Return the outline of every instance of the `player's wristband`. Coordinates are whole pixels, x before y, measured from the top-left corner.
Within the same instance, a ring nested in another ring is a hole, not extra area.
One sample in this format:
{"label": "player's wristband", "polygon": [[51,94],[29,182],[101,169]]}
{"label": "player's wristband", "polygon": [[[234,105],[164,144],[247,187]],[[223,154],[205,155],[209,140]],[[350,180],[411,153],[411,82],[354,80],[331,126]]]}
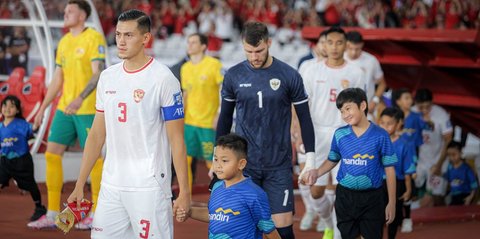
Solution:
{"label": "player's wristband", "polygon": [[372,103],[373,102],[377,104],[380,103],[380,98],[378,96],[374,96],[372,99]]}
{"label": "player's wristband", "polygon": [[308,170],[314,169],[316,168],[315,165],[315,153],[313,152],[308,152],[305,154],[306,158],[305,166],[304,168]]}

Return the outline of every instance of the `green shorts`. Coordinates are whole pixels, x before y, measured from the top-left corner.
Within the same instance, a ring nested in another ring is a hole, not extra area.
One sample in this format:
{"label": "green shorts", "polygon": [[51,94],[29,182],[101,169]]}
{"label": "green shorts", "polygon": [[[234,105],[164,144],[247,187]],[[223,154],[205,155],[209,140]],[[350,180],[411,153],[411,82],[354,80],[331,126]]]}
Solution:
{"label": "green shorts", "polygon": [[187,153],[188,156],[211,161],[213,157],[213,152],[215,136],[215,131],[212,129],[202,128],[189,125],[185,125],[185,138]]}
{"label": "green shorts", "polygon": [[82,149],[84,148],[86,139],[89,131],[92,125],[94,118],[94,114],[82,115],[65,115],[61,110],[56,110],[50,129],[48,141],[64,145],[71,146],[75,145],[75,140],[78,138],[80,145]]}

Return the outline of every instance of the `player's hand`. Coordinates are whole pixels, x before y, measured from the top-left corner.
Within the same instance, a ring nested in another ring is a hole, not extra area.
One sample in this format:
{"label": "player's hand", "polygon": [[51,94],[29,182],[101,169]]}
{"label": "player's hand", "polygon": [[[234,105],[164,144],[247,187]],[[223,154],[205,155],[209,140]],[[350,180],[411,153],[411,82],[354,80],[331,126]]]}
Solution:
{"label": "player's hand", "polygon": [[83,187],[80,187],[76,186],[73,191],[67,199],[67,203],[76,202],[77,204],[77,208],[80,209],[80,204],[82,201],[84,197]]}
{"label": "player's hand", "polygon": [[[180,192],[180,194],[176,200],[174,202],[173,208],[173,212],[175,212],[175,214],[179,212],[179,210],[184,210],[186,214],[188,214],[190,213],[191,201],[190,196],[189,194],[185,194]],[[176,214],[175,217],[177,217]]]}
{"label": "player's hand", "polygon": [[187,220],[189,216],[183,208],[178,208],[176,212],[174,212],[174,215],[177,221],[179,222],[183,222]]}
{"label": "player's hand", "polygon": [[318,173],[316,169],[310,169],[304,168],[300,174],[299,178],[299,182],[302,184],[309,186],[311,186],[316,182],[318,177]]}
{"label": "player's hand", "polygon": [[44,114],[44,110],[39,110],[34,119],[34,124],[33,122],[32,130],[35,131],[39,128],[43,120]]}
{"label": "player's hand", "polygon": [[395,217],[395,202],[389,202],[386,207],[385,212],[386,220],[386,224],[388,225],[392,223]]}
{"label": "player's hand", "polygon": [[368,113],[373,113],[377,104],[375,102],[371,101],[370,101],[368,105]]}
{"label": "player's hand", "polygon": [[464,199],[464,205],[468,205],[466,206],[470,205],[473,199],[474,194],[472,194],[468,196]]}
{"label": "player's hand", "polygon": [[72,115],[76,113],[81,106],[83,102],[83,99],[79,96],[70,103],[65,109],[65,114],[68,115]]}
{"label": "player's hand", "polygon": [[440,166],[436,164],[434,164],[431,169],[431,173],[438,176],[441,176],[441,166]]}

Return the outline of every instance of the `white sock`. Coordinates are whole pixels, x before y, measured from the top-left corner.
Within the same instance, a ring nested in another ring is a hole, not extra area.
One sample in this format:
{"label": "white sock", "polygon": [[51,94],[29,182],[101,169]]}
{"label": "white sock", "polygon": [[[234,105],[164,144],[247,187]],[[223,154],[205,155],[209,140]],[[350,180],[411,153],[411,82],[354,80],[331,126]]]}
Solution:
{"label": "white sock", "polygon": [[332,206],[329,201],[325,194],[324,196],[320,197],[322,198],[315,199],[311,198],[314,200],[314,204],[315,210],[320,216],[321,220],[325,222],[326,227],[332,229],[334,224],[333,223],[331,214]]}
{"label": "white sock", "polygon": [[48,210],[46,214],[46,217],[52,220],[55,220],[55,218],[59,213],[60,212]]}
{"label": "white sock", "polygon": [[333,208],[334,205],[335,197],[335,190],[331,189],[325,189],[325,194],[327,197],[329,201]]}
{"label": "white sock", "polygon": [[302,199],[303,202],[305,206],[306,212],[310,212],[314,211],[314,208],[312,199],[310,191],[310,186],[299,184],[299,189]]}

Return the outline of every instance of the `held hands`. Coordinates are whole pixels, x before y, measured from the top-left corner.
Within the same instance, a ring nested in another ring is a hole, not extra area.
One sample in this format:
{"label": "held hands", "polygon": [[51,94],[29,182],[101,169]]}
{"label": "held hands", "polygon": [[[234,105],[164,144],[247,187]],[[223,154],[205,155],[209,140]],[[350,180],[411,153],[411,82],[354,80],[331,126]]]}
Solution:
{"label": "held hands", "polygon": [[300,183],[310,186],[314,184],[316,181],[318,177],[318,175],[317,171],[315,167],[315,156],[314,152],[309,152],[307,153],[306,154],[306,159],[305,166],[301,172],[299,176],[299,179]]}
{"label": "held hands", "polygon": [[187,214],[187,212],[182,208],[177,208],[176,212],[174,212],[174,215],[177,221],[179,222],[183,222],[187,220],[190,215],[191,214]]}
{"label": "held hands", "polygon": [[386,207],[385,212],[385,217],[386,215],[385,221],[386,219],[386,224],[388,225],[392,223],[395,217],[395,202],[389,202]]}
{"label": "held hands", "polygon": [[178,198],[174,201],[173,210],[174,217],[175,217],[177,221],[182,222],[183,222],[187,219],[191,209],[190,210],[191,203],[190,199],[190,195],[184,195],[180,194]]}

